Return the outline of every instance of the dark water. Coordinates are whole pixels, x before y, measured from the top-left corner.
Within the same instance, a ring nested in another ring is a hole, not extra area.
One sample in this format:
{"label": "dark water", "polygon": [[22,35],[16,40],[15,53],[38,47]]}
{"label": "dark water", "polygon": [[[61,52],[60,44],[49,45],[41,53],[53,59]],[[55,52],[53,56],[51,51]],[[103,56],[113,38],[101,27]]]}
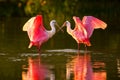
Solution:
{"label": "dark water", "polygon": [[[57,49],[55,50],[46,50],[44,53],[43,51],[40,57],[39,57],[38,53],[32,53],[34,52],[28,53],[17,53],[13,55],[14,54],[5,53],[1,53],[0,58],[0,69],[1,67],[0,74],[0,80],[25,80],[26,77],[32,78],[33,73],[37,75],[38,78],[44,78],[42,79],[37,79],[40,80],[76,80],[78,79],[75,79],[75,76],[79,78],[78,80],[80,80],[82,80],[83,76],[87,77],[87,79],[85,80],[119,80],[120,72],[120,58],[115,54],[99,52],[91,51],[87,52],[87,57],[86,54],[85,56],[86,52],[81,50],[81,53],[78,57],[77,50],[73,49]],[[31,59],[31,62],[29,62],[30,60],[28,59]],[[78,74],[81,74],[79,77]],[[30,80],[29,78],[28,80]],[[31,72],[32,71],[34,72]]]}
{"label": "dark water", "polygon": [[[39,56],[37,51],[35,47],[33,47],[30,49],[27,48],[29,43],[29,39],[28,38],[27,33],[22,31],[22,27],[25,22],[28,18],[18,18],[8,19],[10,18],[1,20],[0,25],[1,29],[0,30],[0,80],[24,80],[23,78],[29,77],[32,76],[32,71],[37,74],[38,80],[41,78],[40,80],[82,80],[83,77],[86,77],[86,80],[119,80],[120,78],[120,50],[119,52],[120,44],[120,34],[119,30],[113,30],[108,27],[106,30],[100,30],[102,29],[95,30],[91,38],[92,47],[88,47],[88,52],[85,52],[84,47],[85,46],[81,44],[80,49],[80,53],[81,53],[78,57],[77,44],[74,39],[65,32],[64,33],[60,32],[56,33],[51,39],[42,46],[42,49],[41,56]],[[75,79],[76,77],[81,78],[79,79]],[[80,76],[78,77],[78,73]],[[45,26],[49,26],[49,23],[48,25]],[[46,20],[45,23],[47,23]],[[62,23],[59,24],[62,25]]]}

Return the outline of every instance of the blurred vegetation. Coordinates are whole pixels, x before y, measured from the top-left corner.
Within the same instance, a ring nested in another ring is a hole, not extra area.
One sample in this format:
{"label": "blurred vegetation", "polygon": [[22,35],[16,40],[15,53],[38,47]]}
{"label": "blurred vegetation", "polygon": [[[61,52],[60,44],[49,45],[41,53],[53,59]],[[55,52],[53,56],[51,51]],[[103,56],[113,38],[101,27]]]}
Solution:
{"label": "blurred vegetation", "polygon": [[68,19],[66,20],[70,20],[72,19],[71,17],[75,15],[81,17],[81,18],[85,15],[92,15],[101,19],[105,21],[105,22],[110,21],[107,23],[111,25],[109,26],[117,26],[118,22],[120,22],[120,18],[118,18],[118,17],[120,13],[120,8],[119,3],[120,1],[118,0],[98,0],[100,1],[96,0],[0,0],[0,17],[29,17],[34,16],[38,14],[40,14],[44,15],[45,18],[51,20],[53,18],[55,18],[57,20],[62,20],[61,22],[62,24],[62,21]]}
{"label": "blurred vegetation", "polygon": [[119,12],[120,9],[119,4],[119,0],[98,0],[100,1],[94,0],[0,0],[0,14],[1,12],[0,16],[8,17],[11,16],[32,16],[40,13],[43,14],[48,14],[52,15],[64,13],[66,15],[78,15],[82,14],[87,15],[91,14],[98,15],[99,12],[100,15],[104,15],[105,13],[109,15],[112,14],[114,14],[115,17]]}

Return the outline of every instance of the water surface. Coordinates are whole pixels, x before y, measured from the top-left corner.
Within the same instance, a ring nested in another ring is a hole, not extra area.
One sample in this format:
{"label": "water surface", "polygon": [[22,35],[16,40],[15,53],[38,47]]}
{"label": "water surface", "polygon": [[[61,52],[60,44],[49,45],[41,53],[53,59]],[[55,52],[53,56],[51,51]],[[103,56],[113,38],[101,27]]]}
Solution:
{"label": "water surface", "polygon": [[[80,45],[80,54],[78,59],[78,57],[77,44],[74,39],[65,32],[64,33],[60,32],[56,33],[50,40],[43,45],[41,49],[42,51],[38,61],[39,61],[40,65],[36,65],[33,67],[37,67],[41,72],[42,69],[43,73],[45,70],[45,74],[40,73],[40,74],[45,76],[44,79],[49,80],[76,80],[75,77],[79,73],[85,76],[84,73],[87,73],[86,78],[88,78],[92,79],[91,75],[92,77],[93,75],[94,80],[119,80],[120,78],[120,59],[119,55],[120,51],[119,49],[120,45],[120,35],[119,30],[111,30],[108,25],[108,28],[105,30],[100,30],[102,29],[95,30],[90,40],[91,40],[92,46],[88,48],[88,53],[87,51],[88,56],[85,56],[85,48],[83,44]],[[0,74],[0,80],[20,80],[25,79],[29,71],[29,75],[30,73],[29,69],[31,71],[29,59],[34,62],[34,59],[37,59],[39,55],[38,54],[37,50],[34,46],[30,49],[28,49],[29,40],[27,34],[27,33],[22,31],[22,27],[25,22],[28,18],[15,18],[11,19],[7,18],[8,19],[1,20],[0,25],[1,29],[0,30]],[[77,66],[84,71],[79,71],[79,68],[76,68]],[[44,68],[39,68],[38,66],[44,66],[42,67]],[[49,25],[47,25],[47,29],[49,29]],[[65,27],[64,30],[66,30]],[[82,65],[84,66],[79,66]]]}

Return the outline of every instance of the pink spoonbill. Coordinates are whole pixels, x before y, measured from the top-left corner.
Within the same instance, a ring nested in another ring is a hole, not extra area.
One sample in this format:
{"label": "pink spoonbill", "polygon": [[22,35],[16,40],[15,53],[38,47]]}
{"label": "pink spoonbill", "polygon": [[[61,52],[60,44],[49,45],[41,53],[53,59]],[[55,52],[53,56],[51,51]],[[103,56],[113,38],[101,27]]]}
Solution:
{"label": "pink spoonbill", "polygon": [[56,30],[55,26],[58,26],[59,27],[56,21],[57,20],[53,20],[50,22],[51,30],[46,30],[43,24],[43,20],[42,15],[38,15],[36,16],[31,18],[25,23],[23,27],[23,31],[27,31],[30,41],[30,43],[28,47],[29,48],[33,47],[31,46],[35,46],[39,49],[37,50],[40,50],[41,46],[44,42],[48,41],[48,39],[52,37],[56,32]]}
{"label": "pink spoonbill", "polygon": [[100,28],[105,29],[107,26],[107,24],[101,20],[99,20],[99,19],[92,16],[84,16],[82,20],[82,22],[79,17],[73,16],[73,19],[75,23],[75,28],[73,29],[71,29],[71,23],[68,21],[65,22],[62,27],[65,26],[67,26],[67,33],[71,35],[76,41],[78,44],[78,51],[79,49],[79,44],[82,43],[86,45],[84,46],[91,46],[90,40],[89,39],[91,36],[95,28],[96,29]]}

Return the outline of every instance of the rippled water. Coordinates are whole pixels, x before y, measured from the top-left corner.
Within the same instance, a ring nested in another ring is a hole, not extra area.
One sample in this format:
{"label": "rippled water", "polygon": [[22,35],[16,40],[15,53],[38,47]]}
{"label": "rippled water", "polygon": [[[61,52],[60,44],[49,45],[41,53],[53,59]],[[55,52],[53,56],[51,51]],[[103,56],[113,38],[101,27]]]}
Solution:
{"label": "rippled water", "polygon": [[[81,50],[79,55],[78,56],[78,51],[75,49],[58,49],[54,50],[46,50],[39,55],[36,51],[36,53],[22,53],[11,55],[8,53],[0,53],[0,80],[24,80],[27,78],[34,78],[33,74],[36,74],[38,78],[38,79],[43,80],[82,80],[82,78],[86,77],[86,80],[119,80],[120,75],[120,58],[117,56],[112,55],[114,54],[99,52],[91,51],[87,51]],[[38,74],[40,75],[37,75]],[[77,79],[78,78],[80,79]]]}
{"label": "rippled water", "polygon": [[[28,49],[29,40],[27,34],[27,33],[22,31],[22,27],[26,19],[27,18],[12,18],[14,19],[9,19],[2,22],[0,22],[0,28],[1,26],[0,33],[0,80],[23,80],[27,78],[31,78],[35,75],[32,73],[36,73],[38,79],[41,78],[47,80],[76,80],[79,78],[78,80],[82,80],[84,77],[88,80],[119,80],[120,78],[120,49],[119,51],[120,45],[120,34],[119,30],[113,30],[109,29],[109,25],[106,30],[95,30],[90,40],[91,40],[92,46],[88,47],[88,51],[86,53],[84,50],[84,45],[81,44],[80,49],[80,55],[78,55],[77,46],[77,44],[74,39],[65,32],[64,33],[60,32],[56,33],[51,39],[42,46],[41,51],[42,49],[41,55],[39,55],[35,47],[33,47],[30,49]],[[14,24],[13,21],[17,21]]]}

